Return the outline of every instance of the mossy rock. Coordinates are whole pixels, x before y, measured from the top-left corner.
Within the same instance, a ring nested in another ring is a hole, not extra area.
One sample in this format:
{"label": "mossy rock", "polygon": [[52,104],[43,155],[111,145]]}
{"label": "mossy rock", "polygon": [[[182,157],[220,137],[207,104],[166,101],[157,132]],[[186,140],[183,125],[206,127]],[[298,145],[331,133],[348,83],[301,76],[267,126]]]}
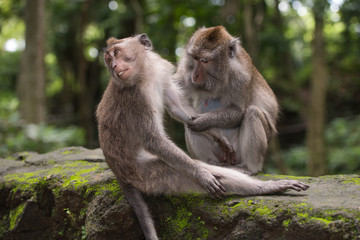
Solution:
{"label": "mossy rock", "polygon": [[[27,153],[19,153],[8,159],[0,159],[0,163],[4,163],[0,169],[0,239],[144,239],[140,226],[131,208],[124,197],[112,173],[107,166],[100,149],[90,150],[80,147],[72,147],[45,154]],[[360,175],[338,175],[315,178],[311,177],[296,177],[264,174],[256,177],[264,180],[289,179],[298,179],[309,184],[311,189],[300,193],[290,191],[281,194],[251,197],[230,196],[220,200],[215,200],[205,196],[194,194],[175,196],[146,196],[145,199],[148,203],[153,215],[160,239],[308,239],[360,239]]]}

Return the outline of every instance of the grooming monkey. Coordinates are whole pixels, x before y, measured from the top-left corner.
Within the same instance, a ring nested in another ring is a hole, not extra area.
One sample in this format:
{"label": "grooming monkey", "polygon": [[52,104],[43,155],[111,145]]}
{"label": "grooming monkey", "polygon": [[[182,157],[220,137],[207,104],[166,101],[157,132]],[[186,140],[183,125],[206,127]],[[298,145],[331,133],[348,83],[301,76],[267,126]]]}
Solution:
{"label": "grooming monkey", "polygon": [[[263,163],[269,140],[276,132],[276,122],[279,110],[278,104],[275,96],[265,80],[252,63],[251,59],[245,50],[241,47],[239,39],[232,36],[221,26],[207,28],[200,28],[192,36],[185,48],[176,73],[173,78],[182,86],[182,90],[187,98],[188,102],[199,114],[185,124],[186,142],[189,153],[193,157],[214,165],[227,165],[239,169],[248,174],[255,174],[262,170]],[[214,144],[213,139],[203,135],[202,131],[213,128],[221,128],[228,139],[234,151],[230,158],[223,160],[222,155],[222,149]]]}
{"label": "grooming monkey", "polygon": [[181,106],[176,106],[178,100],[176,87],[170,80],[173,70],[173,66],[150,49],[152,45],[145,33],[137,36],[121,39],[110,38],[107,42],[107,47],[104,52],[104,61],[111,75],[110,81],[98,106],[96,113],[98,124],[100,145],[106,158],[106,162],[114,173],[127,199],[134,209],[146,238],[151,240],[158,239],[154,225],[148,208],[142,197],[141,192],[154,195],[159,194],[206,193],[216,197],[220,197],[226,194],[236,194],[244,196],[274,193],[291,189],[298,191],[305,190],[309,187],[302,182],[290,180],[270,181],[261,181],[232,169],[209,165],[203,162],[191,159],[167,137],[163,125],[163,116],[164,106],[181,119],[183,115],[187,115]]}

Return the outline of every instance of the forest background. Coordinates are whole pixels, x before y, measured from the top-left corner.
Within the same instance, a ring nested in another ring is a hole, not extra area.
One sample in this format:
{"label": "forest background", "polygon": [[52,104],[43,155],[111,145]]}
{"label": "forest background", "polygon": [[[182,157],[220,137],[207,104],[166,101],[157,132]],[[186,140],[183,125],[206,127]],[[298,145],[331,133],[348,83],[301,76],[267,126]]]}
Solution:
{"label": "forest background", "polygon": [[[118,0],[106,1],[84,0],[0,0],[0,157],[4,158],[20,151],[48,152],[64,146],[79,145],[91,148],[98,147],[96,122],[94,112],[109,79],[102,58],[102,50],[108,37],[120,38],[146,32],[153,42],[154,48],[160,55],[175,64],[181,55],[182,49],[193,32],[201,26],[224,25],[232,35],[240,37],[242,44],[252,57],[254,63],[274,91],[280,103],[282,112],[278,124],[279,135],[271,141],[264,172],[316,176],[327,174],[360,173],[360,0],[222,0]],[[183,126],[167,116],[166,123],[170,137],[185,150]]]}

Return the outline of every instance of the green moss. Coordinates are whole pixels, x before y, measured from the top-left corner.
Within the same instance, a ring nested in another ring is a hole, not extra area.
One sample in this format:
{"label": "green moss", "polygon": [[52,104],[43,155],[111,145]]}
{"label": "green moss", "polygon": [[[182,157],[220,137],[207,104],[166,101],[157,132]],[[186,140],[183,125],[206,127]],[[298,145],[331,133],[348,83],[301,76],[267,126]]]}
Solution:
{"label": "green moss", "polygon": [[224,204],[221,210],[221,213],[227,217],[230,217],[237,213],[240,210],[244,209],[248,209],[253,205],[253,201],[251,200],[246,200],[244,199],[240,200],[232,198],[231,198],[226,200],[228,201],[226,202],[239,201],[235,203],[237,204],[232,205]]}
{"label": "green moss", "polygon": [[264,205],[263,206],[255,209],[254,214],[259,215],[261,217],[265,217],[270,220],[276,218],[275,212],[274,210],[269,208],[268,206]]}
{"label": "green moss", "polygon": [[81,228],[81,239],[86,239],[87,235],[86,227],[83,225]]}
{"label": "green moss", "polygon": [[347,180],[342,181],[342,183],[346,183],[351,184],[360,185],[360,176],[355,176]]}
{"label": "green moss", "polygon": [[260,174],[258,175],[261,179],[261,177],[265,177],[267,179],[278,179],[285,180],[283,179],[293,180],[301,180],[299,181],[303,180],[308,181],[312,180],[312,177],[302,176],[296,176],[284,175],[280,175],[264,174]]}
{"label": "green moss", "polygon": [[63,182],[63,188],[72,187],[76,189],[88,183],[89,179],[91,178],[92,174],[99,172],[102,168],[101,163],[89,163],[85,161],[75,161],[71,162],[67,162],[63,164],[56,165],[50,169],[45,169],[37,171],[26,173],[18,173],[6,175],[4,178],[6,182],[14,182],[20,190],[33,190],[33,187],[45,179],[51,179],[52,176],[56,176],[60,177]]}
{"label": "green moss", "polygon": [[284,220],[282,223],[282,226],[286,228],[286,230],[289,226],[291,222],[291,220],[290,219],[286,219],[288,220]]}
{"label": "green moss", "polygon": [[206,223],[202,220],[200,216],[194,215],[192,209],[198,209],[199,207],[209,209],[207,208],[214,205],[209,203],[212,199],[208,198],[204,198],[204,196],[200,194],[184,194],[176,197],[172,196],[166,196],[170,201],[177,209],[175,215],[167,218],[165,226],[166,231],[163,232],[162,239],[171,239],[175,237],[179,237],[182,239],[208,239],[211,232],[206,226]]}
{"label": "green moss", "polygon": [[177,211],[175,219],[172,222],[172,226],[174,231],[178,233],[179,233],[188,225],[190,221],[189,221],[192,215],[192,213],[188,210],[184,208],[179,208]]}
{"label": "green moss", "polygon": [[[238,210],[245,210],[249,215],[249,219],[253,219],[255,218],[264,220],[269,222],[277,218],[277,213],[282,210],[281,209],[274,207],[271,201],[265,201],[261,200],[259,201],[255,201],[251,199],[249,200],[243,199],[233,206],[230,207],[230,209],[229,213],[238,212],[240,211]],[[222,212],[226,214],[226,210]]]}
{"label": "green moss", "polygon": [[18,206],[18,207],[11,211],[10,212],[9,216],[10,218],[10,222],[9,231],[13,230],[15,226],[20,219],[21,214],[22,214],[25,207],[25,203],[22,204]]}
{"label": "green moss", "polygon": [[176,214],[174,218],[170,217],[166,219],[167,225],[168,225],[167,229],[171,232],[165,233],[164,239],[166,239],[170,233],[170,236],[175,233],[175,236],[182,236],[182,239],[208,239],[210,232],[205,226],[205,222],[201,220],[201,217],[196,217],[192,215],[194,214],[184,207],[181,207],[177,209]]}
{"label": "green moss", "polygon": [[118,200],[116,201],[120,201],[123,199],[124,195],[120,194],[122,193],[122,191],[117,180],[116,181],[115,179],[108,182],[94,185],[88,185],[84,194],[84,197],[87,198],[90,196],[98,196],[104,194],[104,192],[110,192],[112,197],[113,197]]}
{"label": "green moss", "polygon": [[62,150],[61,153],[61,154],[66,155],[80,153],[81,151],[81,149],[73,148],[75,149],[70,148],[66,148]]}
{"label": "green moss", "polygon": [[318,179],[327,180],[336,180],[342,183],[343,183],[351,184],[360,185],[360,175],[356,175],[354,174],[352,175],[327,175],[319,177],[318,178]]}
{"label": "green moss", "polygon": [[297,213],[297,217],[300,223],[300,224],[304,224],[308,222],[309,222],[309,215],[306,211],[305,213],[301,212],[299,213]]}
{"label": "green moss", "polygon": [[314,221],[320,222],[327,226],[331,223],[333,222],[333,221],[318,217],[311,217],[310,219]]}
{"label": "green moss", "polygon": [[[343,217],[337,214],[338,215],[330,215],[337,212],[336,211],[332,211],[318,212],[313,212],[313,208],[308,205],[304,203],[300,203],[302,204],[297,204],[293,206],[293,209],[289,215],[287,216],[291,218],[282,221],[282,226],[287,230],[294,220],[300,225],[305,224],[312,224],[319,223],[327,227],[328,226],[333,222],[336,220],[339,220],[343,218]],[[296,217],[294,217],[294,212],[292,211],[296,211]]]}

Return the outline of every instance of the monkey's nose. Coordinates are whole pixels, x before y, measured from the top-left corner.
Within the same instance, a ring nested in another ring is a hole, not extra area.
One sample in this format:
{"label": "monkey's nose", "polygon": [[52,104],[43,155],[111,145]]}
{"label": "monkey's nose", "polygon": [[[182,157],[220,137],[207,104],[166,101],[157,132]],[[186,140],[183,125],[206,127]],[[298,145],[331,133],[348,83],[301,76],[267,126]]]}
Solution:
{"label": "monkey's nose", "polygon": [[199,79],[199,74],[197,73],[195,74],[193,74],[192,78],[192,82],[195,83],[197,83],[198,77]]}
{"label": "monkey's nose", "polygon": [[115,70],[117,66],[116,64],[111,67]]}

